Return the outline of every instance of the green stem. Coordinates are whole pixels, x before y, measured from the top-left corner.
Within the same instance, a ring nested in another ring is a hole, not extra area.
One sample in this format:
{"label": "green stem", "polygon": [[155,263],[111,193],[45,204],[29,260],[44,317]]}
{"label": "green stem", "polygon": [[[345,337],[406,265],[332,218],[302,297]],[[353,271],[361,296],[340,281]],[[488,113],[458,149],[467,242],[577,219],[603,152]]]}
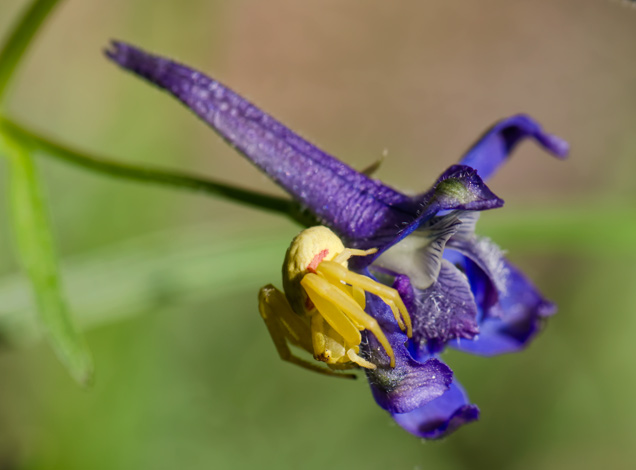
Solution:
{"label": "green stem", "polygon": [[35,0],[25,12],[14,28],[10,33],[6,42],[0,52],[0,101],[4,95],[7,86],[13,74],[26,50],[42,24],[59,0]]}
{"label": "green stem", "polygon": [[131,165],[106,159],[89,156],[48,139],[40,136],[20,125],[0,116],[0,129],[9,134],[16,140],[29,143],[46,155],[58,158],[72,164],[81,166],[87,169],[121,178],[154,184],[168,185],[177,188],[199,191],[254,207],[284,214],[304,225],[308,224],[307,217],[301,211],[297,203],[291,200],[268,195],[180,172],[170,171]]}

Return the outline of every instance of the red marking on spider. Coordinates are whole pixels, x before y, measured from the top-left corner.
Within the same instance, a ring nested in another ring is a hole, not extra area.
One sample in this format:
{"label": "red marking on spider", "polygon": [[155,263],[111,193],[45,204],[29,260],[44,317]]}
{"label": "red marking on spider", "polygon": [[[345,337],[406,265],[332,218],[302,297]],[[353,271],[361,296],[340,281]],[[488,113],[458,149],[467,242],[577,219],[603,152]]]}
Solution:
{"label": "red marking on spider", "polygon": [[307,271],[308,271],[315,274],[319,264],[323,261],[324,258],[328,255],[329,251],[328,249],[324,249],[314,256],[314,257],[307,267]]}

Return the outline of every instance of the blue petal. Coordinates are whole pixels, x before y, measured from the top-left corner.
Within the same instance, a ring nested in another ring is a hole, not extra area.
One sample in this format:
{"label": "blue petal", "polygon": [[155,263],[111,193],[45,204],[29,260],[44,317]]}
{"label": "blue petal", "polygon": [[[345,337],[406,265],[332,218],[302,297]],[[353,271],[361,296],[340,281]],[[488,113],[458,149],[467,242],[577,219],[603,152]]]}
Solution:
{"label": "blue petal", "polygon": [[504,293],[508,289],[509,273],[507,262],[502,250],[488,238],[472,235],[468,237],[453,237],[448,241],[446,257],[452,257],[453,250],[460,253],[459,263],[469,279],[473,293],[479,306],[486,312],[496,316],[498,312],[490,312],[491,308],[498,302],[500,294]]}
{"label": "blue petal", "polygon": [[[556,313],[556,306],[542,296],[536,287],[524,276],[522,272],[502,256],[498,263],[502,268],[497,272],[506,279],[493,279],[493,270],[486,274],[479,266],[488,265],[482,259],[479,265],[475,262],[476,257],[473,251],[472,257],[465,260],[466,271],[471,280],[471,286],[480,310],[479,335],[472,340],[459,339],[449,344],[457,349],[470,353],[487,356],[515,352],[525,347],[539,332],[546,318]],[[487,292],[497,291],[497,300],[493,303]]]}
{"label": "blue petal", "polygon": [[433,187],[426,192],[414,197],[413,201],[421,207],[418,220],[426,219],[425,215],[431,216],[440,211],[454,210],[479,211],[502,207],[505,202],[495,195],[488,187],[475,169],[465,165],[452,165],[439,176]]}
{"label": "blue petal", "polygon": [[392,413],[393,418],[400,426],[413,435],[427,439],[438,439],[448,435],[460,427],[479,418],[479,409],[474,405],[468,403],[468,397],[461,386],[457,382],[453,382],[448,391],[438,398],[419,408],[407,413]]}
{"label": "blue petal", "polygon": [[363,238],[359,237],[350,241],[352,246],[363,249],[372,248],[378,248],[376,255],[351,260],[354,269],[361,270],[365,268],[379,257],[382,253],[419,229],[441,211],[460,210],[481,211],[501,207],[504,202],[491,191],[472,168],[460,165],[453,165],[444,172],[438,179],[433,188],[426,193],[412,199],[411,203],[418,207],[416,215],[401,228],[388,223],[384,228],[376,230],[373,238]]}
{"label": "blue petal", "polygon": [[105,54],[122,67],[133,72],[174,95],[241,153],[317,217],[321,223],[329,226],[346,239],[372,237],[380,228],[397,227],[413,219],[415,210],[410,198],[359,172],[322,151],[222,84],[195,70],[165,58],[152,55],[125,43],[115,42]]}
{"label": "blue petal", "polygon": [[389,359],[383,348],[372,334],[366,334],[367,342],[362,344],[361,354],[367,359],[377,365],[377,369],[365,369],[373,395],[379,405],[388,411],[402,413],[411,411],[443,395],[448,389],[452,381],[452,370],[436,358],[429,358],[425,361],[419,362],[414,359],[405,346],[407,339],[406,335],[399,329],[390,308],[379,298],[371,295],[367,295],[367,312],[377,320],[385,334],[394,351],[396,361],[393,369],[389,364]]}
{"label": "blue petal", "polygon": [[543,148],[557,157],[562,158],[566,157],[569,151],[569,145],[565,141],[558,137],[544,132],[539,124],[527,115],[517,115],[500,121],[496,124],[482,136],[478,142],[471,148],[461,160],[460,164],[466,165],[476,169],[483,180],[489,179],[506,159],[520,141],[527,138],[534,138]]}
{"label": "blue petal", "polygon": [[502,207],[503,201],[494,194],[486,185],[483,180],[474,169],[466,165],[452,165],[439,177],[434,187],[429,204],[437,206],[438,210],[456,210],[479,211]]}
{"label": "blue petal", "polygon": [[399,293],[410,313],[413,324],[413,334],[410,344],[410,350],[416,359],[421,360],[431,354],[441,351],[449,340],[457,338],[473,339],[479,331],[477,320],[478,311],[469,285],[464,275],[448,261],[444,260],[437,281],[427,289],[421,290],[413,287],[407,276],[398,276],[393,286]]}

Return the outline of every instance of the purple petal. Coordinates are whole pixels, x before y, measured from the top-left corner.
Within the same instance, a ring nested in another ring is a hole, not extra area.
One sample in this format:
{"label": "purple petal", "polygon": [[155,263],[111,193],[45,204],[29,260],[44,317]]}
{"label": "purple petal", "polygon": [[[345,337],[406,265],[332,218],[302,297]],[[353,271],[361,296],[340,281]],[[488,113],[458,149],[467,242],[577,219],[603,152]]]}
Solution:
{"label": "purple petal", "polygon": [[363,343],[361,353],[369,360],[378,366],[375,370],[366,369],[366,374],[374,397],[379,405],[390,412],[409,412],[443,395],[449,387],[452,381],[452,370],[438,359],[430,358],[424,362],[419,362],[413,359],[405,346],[407,339],[406,335],[399,329],[390,308],[380,299],[371,295],[367,295],[367,312],[378,321],[394,351],[396,362],[394,368],[390,367],[388,357],[383,348],[372,334],[366,334],[367,342]]}
{"label": "purple petal", "polygon": [[475,169],[465,165],[453,165],[439,176],[436,182],[430,190],[413,198],[422,208],[420,216],[424,213],[448,210],[482,211],[503,206],[504,201],[495,195],[484,182]]}
{"label": "purple petal", "polygon": [[[503,268],[500,272],[505,274],[505,291],[498,291],[498,302],[492,305],[480,303],[480,291],[474,292],[483,317],[479,327],[479,335],[472,340],[460,340],[450,343],[455,348],[470,353],[487,356],[515,352],[525,347],[541,329],[546,317],[553,315],[556,311],[554,304],[545,299],[531,282],[513,265],[509,261],[502,257],[500,261]],[[474,261],[471,257],[466,264],[471,277],[471,286],[474,290],[476,286],[484,284],[486,276],[493,287],[496,284],[502,285],[501,280],[497,281],[485,275],[483,271],[474,264],[470,267]],[[472,282],[475,278],[479,282]]]}
{"label": "purple petal", "polygon": [[323,224],[328,225],[346,239],[372,237],[379,228],[399,226],[414,217],[409,198],[387,186],[360,173],[314,146],[225,86],[197,71],[168,59],[152,55],[125,43],[113,42],[111,49],[106,52],[107,56],[124,68],[137,74],[174,95],[241,153],[303,205],[311,210]]}
{"label": "purple petal", "polygon": [[420,360],[443,349],[447,341],[457,338],[473,339],[479,332],[477,321],[478,311],[466,277],[448,261],[444,260],[437,281],[427,289],[421,290],[413,287],[407,276],[398,276],[393,287],[398,291],[411,315],[413,326],[413,335],[411,341],[411,350],[415,358]]}
{"label": "purple petal", "polygon": [[362,270],[374,261],[386,250],[395,245],[421,227],[441,211],[459,210],[482,211],[503,206],[503,201],[491,191],[472,168],[460,165],[453,165],[440,176],[432,189],[425,194],[412,199],[412,204],[419,207],[416,216],[401,229],[397,231],[395,225],[387,224],[384,228],[376,230],[375,235],[371,238],[359,237],[351,242],[355,248],[378,248],[376,255],[351,260],[355,270]]}
{"label": "purple petal", "polygon": [[474,405],[468,404],[468,397],[461,386],[457,382],[453,382],[448,391],[438,398],[419,408],[407,413],[392,413],[393,418],[400,426],[413,435],[426,439],[437,439],[447,436],[463,425],[479,419],[479,409]]}
{"label": "purple petal", "polygon": [[488,187],[480,176],[477,171],[469,166],[460,164],[449,167],[438,179],[434,187],[430,203],[437,203],[440,210],[455,210],[478,211],[486,210],[496,208],[503,206],[504,201],[497,197]]}
{"label": "purple petal", "polygon": [[461,263],[469,279],[477,303],[484,311],[496,316],[498,312],[490,312],[490,310],[498,301],[500,294],[505,293],[508,288],[509,272],[506,259],[501,249],[489,239],[472,235],[466,238],[454,237],[449,240],[447,247],[449,252],[447,256],[451,256],[455,250],[472,262]]}
{"label": "purple petal", "polygon": [[478,142],[469,150],[459,163],[476,169],[483,180],[489,179],[506,159],[520,141],[527,138],[532,138],[546,150],[558,158],[565,158],[569,151],[568,143],[556,136],[544,132],[539,124],[527,115],[517,115],[498,122],[480,138]]}

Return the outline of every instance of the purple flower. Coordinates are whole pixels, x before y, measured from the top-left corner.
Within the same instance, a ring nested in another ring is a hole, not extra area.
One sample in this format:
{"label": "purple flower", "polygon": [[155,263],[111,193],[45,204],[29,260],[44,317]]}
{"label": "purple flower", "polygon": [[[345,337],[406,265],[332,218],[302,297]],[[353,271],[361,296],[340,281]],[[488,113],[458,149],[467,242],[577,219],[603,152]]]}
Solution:
{"label": "purple flower", "polygon": [[453,378],[451,370],[437,356],[448,346],[474,354],[493,355],[520,350],[535,336],[545,318],[555,313],[555,308],[517,268],[508,261],[494,242],[474,234],[479,211],[500,207],[504,204],[484,183],[506,159],[519,142],[529,137],[557,157],[566,157],[568,144],[546,132],[531,118],[521,115],[502,120],[485,133],[460,161],[444,172],[427,192],[414,196],[405,195],[355,170],[317,148],[223,85],[197,71],[167,59],[148,54],[130,45],[116,42],[106,54],[118,64],[170,92],[287,192],[315,217],[317,223],[331,227],[348,247],[363,249],[377,248],[375,255],[352,258],[350,265],[354,270],[392,286],[399,292],[412,318],[413,334],[410,340],[398,326],[390,308],[376,297],[367,294],[367,310],[380,324],[395,354],[395,367],[390,366],[384,350],[373,335],[367,335],[361,353],[378,368],[366,370],[373,394],[379,405],[392,414],[398,424],[416,436],[433,439],[446,435],[462,425],[478,418],[480,410],[469,402],[464,390]]}

